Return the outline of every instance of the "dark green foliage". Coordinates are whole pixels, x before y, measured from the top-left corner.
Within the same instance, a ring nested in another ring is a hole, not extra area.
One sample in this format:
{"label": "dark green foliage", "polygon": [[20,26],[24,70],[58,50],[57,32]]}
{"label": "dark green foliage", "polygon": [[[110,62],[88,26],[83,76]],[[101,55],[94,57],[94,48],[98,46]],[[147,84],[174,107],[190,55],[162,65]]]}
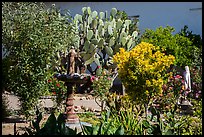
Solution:
{"label": "dark green foliage", "polygon": [[20,98],[22,109],[24,113],[27,118],[34,112],[33,109],[36,104],[39,97],[46,92],[47,88],[46,82],[52,73],[54,66],[60,62],[56,57],[57,53],[62,50],[66,50],[70,46],[71,40],[71,27],[68,21],[71,17],[69,15],[61,16],[60,12],[54,5],[46,11],[46,9],[43,3],[23,2],[3,2],[2,5],[2,42],[3,48],[7,55],[7,56],[3,58],[3,74],[5,74],[3,77],[4,84],[3,82],[4,89],[14,92]]}
{"label": "dark green foliage", "polygon": [[106,111],[102,112],[102,118],[99,124],[90,126],[84,126],[83,124],[82,129],[82,131],[84,135],[124,135],[125,131],[124,133],[124,128],[123,124],[119,123],[121,124],[116,123],[116,119],[114,119],[110,118],[111,114],[111,112],[109,111]]}
{"label": "dark green foliage", "polygon": [[66,126],[65,125],[65,121],[64,114],[61,113],[57,118],[55,117],[54,113],[51,113],[51,114],[45,123],[42,127],[41,129],[40,124],[40,123],[42,119],[42,112],[40,112],[37,110],[36,112],[37,118],[34,122],[34,119],[32,122],[32,126],[24,129],[26,129],[26,133],[25,131],[24,135],[81,135],[82,132],[77,133],[76,127],[73,131],[73,129]]}
{"label": "dark green foliage", "polygon": [[153,30],[147,29],[141,37],[141,41],[147,42],[152,44],[156,46],[159,46],[165,49],[166,54],[170,54],[175,56],[176,59],[175,64],[175,65],[180,66],[189,66],[193,65],[194,62],[198,62],[196,63],[198,64],[202,63],[198,61],[195,61],[199,59],[198,56],[202,55],[200,49],[192,43],[196,41],[191,38],[185,37],[187,36],[183,34],[185,31],[180,34],[177,34],[173,35],[173,32],[176,30],[172,27],[168,26],[164,28],[162,27],[160,27],[155,30]]}
{"label": "dark green foliage", "polygon": [[190,45],[194,47],[194,51],[192,53],[194,56],[194,61],[191,63],[195,66],[201,66],[202,64],[202,39],[200,35],[196,34],[192,33],[194,32],[188,30],[188,26],[185,25],[183,29],[181,29],[181,30],[178,34],[182,36],[186,37],[190,39],[191,42],[192,40],[192,45]]}
{"label": "dark green foliage", "polygon": [[[153,103],[151,101],[148,109],[149,111],[146,117],[144,114],[144,107],[135,106],[131,101],[127,102],[126,98],[122,97],[122,99],[120,96],[120,104],[121,108],[117,110],[112,107],[111,112],[107,111],[108,112],[102,112],[102,120],[104,124],[105,127],[107,127],[107,123],[114,123],[108,127],[110,131],[113,131],[121,125],[121,122],[124,129],[124,134],[127,135],[195,135],[201,135],[202,133],[202,125],[200,115],[202,112],[198,114],[193,117],[189,115],[180,115],[180,108],[177,104],[177,99],[173,97],[163,96],[163,98],[173,98],[172,100],[168,101],[169,107],[162,111],[151,104]],[[119,102],[115,102],[115,103],[116,104],[111,106],[115,106]],[[166,99],[163,99],[164,103],[166,103]],[[200,104],[196,104],[201,108]]]}

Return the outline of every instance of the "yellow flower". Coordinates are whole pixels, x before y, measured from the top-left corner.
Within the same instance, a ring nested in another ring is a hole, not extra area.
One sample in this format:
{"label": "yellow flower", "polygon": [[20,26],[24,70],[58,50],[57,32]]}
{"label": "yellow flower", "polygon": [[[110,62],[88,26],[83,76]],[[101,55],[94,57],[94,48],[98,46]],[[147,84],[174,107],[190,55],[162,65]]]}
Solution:
{"label": "yellow flower", "polygon": [[145,91],[146,95],[149,95],[149,91],[147,90]]}
{"label": "yellow flower", "polygon": [[[118,72],[119,76],[123,82],[127,90],[127,94],[131,97],[136,97],[137,102],[144,101],[146,96],[143,94],[154,95],[158,95],[162,93],[162,86],[164,83],[163,74],[170,66],[170,65],[174,63],[175,59],[175,57],[171,55],[168,55],[168,56],[161,52],[159,47],[154,46],[151,44],[144,42],[142,42],[136,46],[131,50],[126,52],[124,48],[120,48],[119,52],[114,55],[113,57],[113,61],[117,63],[119,69]],[[138,83],[134,85],[130,85],[134,83]],[[161,49],[161,50],[165,50],[166,49]],[[147,89],[146,87],[148,87],[148,91]]]}
{"label": "yellow flower", "polygon": [[151,86],[151,82],[148,80],[146,80],[146,84],[148,87]]}

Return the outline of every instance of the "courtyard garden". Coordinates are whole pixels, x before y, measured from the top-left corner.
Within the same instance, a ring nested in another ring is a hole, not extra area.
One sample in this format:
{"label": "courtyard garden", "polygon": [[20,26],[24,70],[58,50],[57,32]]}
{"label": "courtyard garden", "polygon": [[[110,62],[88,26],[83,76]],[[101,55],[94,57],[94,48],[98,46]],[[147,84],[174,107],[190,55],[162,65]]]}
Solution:
{"label": "courtyard garden", "polygon": [[[81,13],[72,17],[69,10],[63,12],[53,4],[52,7],[45,7],[44,3],[22,2],[2,2],[2,48],[5,54],[2,60],[2,69],[3,73],[2,78],[3,93],[8,92],[18,97],[20,102],[20,110],[16,113],[29,123],[29,126],[22,127],[21,135],[202,135],[202,39],[200,35],[194,33],[186,26],[182,27],[179,33],[173,34],[175,30],[172,26],[159,27],[154,30],[148,29],[141,33],[138,27],[139,20],[131,20],[126,13],[113,7],[110,13],[99,11],[94,11],[89,7],[82,7]],[[96,111],[92,108],[86,108],[83,106],[75,106],[72,101],[78,94],[85,95],[88,100],[91,99],[97,104],[100,109]],[[54,103],[50,110],[46,110],[39,102],[42,97],[51,97]],[[67,120],[73,115],[77,116],[80,124],[80,129],[68,127]],[[3,122],[6,117],[13,115],[7,107],[6,98],[2,98],[2,114]],[[189,68],[190,76],[190,82],[186,78],[187,68]],[[15,134],[21,134],[17,130]]]}

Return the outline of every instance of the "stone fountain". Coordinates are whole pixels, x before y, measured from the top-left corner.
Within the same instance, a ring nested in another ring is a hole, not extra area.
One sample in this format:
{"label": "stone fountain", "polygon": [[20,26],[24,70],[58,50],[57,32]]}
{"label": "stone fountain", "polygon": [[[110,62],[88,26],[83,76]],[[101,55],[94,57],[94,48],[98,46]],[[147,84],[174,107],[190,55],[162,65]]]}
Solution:
{"label": "stone fountain", "polygon": [[55,77],[59,80],[65,82],[65,84],[67,87],[67,93],[66,106],[65,113],[66,125],[70,126],[75,124],[75,128],[79,122],[79,118],[75,112],[74,111],[74,101],[73,103],[74,98],[75,86],[77,85],[84,84],[90,81],[91,75],[85,73],[85,66],[84,66],[78,62],[81,62],[80,58],[78,57],[76,52],[75,49],[72,48],[68,54],[67,59],[67,74],[55,74],[54,77]]}

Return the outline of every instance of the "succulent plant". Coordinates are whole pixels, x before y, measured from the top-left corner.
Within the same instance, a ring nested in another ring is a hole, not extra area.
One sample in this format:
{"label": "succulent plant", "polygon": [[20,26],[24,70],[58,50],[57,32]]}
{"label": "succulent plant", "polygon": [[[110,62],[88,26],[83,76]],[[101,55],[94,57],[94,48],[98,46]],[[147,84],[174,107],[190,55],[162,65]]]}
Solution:
{"label": "succulent plant", "polygon": [[112,64],[111,57],[117,52],[118,52],[120,47],[122,47],[129,51],[130,50],[136,45],[138,34],[139,33],[135,30],[130,34],[129,32],[130,26],[132,22],[130,19],[123,19],[119,16],[117,15],[118,11],[116,8],[112,8],[109,17],[107,11],[105,12],[100,12],[94,11],[92,12],[90,7],[83,7],[82,10],[82,15],[76,14],[73,20],[73,22],[75,25],[76,32],[75,30],[76,40],[79,42],[75,42],[77,46],[77,48],[79,47],[80,56],[82,57],[88,69],[91,73],[92,74],[96,74],[96,70],[98,75],[100,73],[99,69],[97,72],[98,67],[97,66],[95,70],[92,69],[91,65],[93,62],[98,66],[99,66],[103,68],[113,68],[116,66]]}

